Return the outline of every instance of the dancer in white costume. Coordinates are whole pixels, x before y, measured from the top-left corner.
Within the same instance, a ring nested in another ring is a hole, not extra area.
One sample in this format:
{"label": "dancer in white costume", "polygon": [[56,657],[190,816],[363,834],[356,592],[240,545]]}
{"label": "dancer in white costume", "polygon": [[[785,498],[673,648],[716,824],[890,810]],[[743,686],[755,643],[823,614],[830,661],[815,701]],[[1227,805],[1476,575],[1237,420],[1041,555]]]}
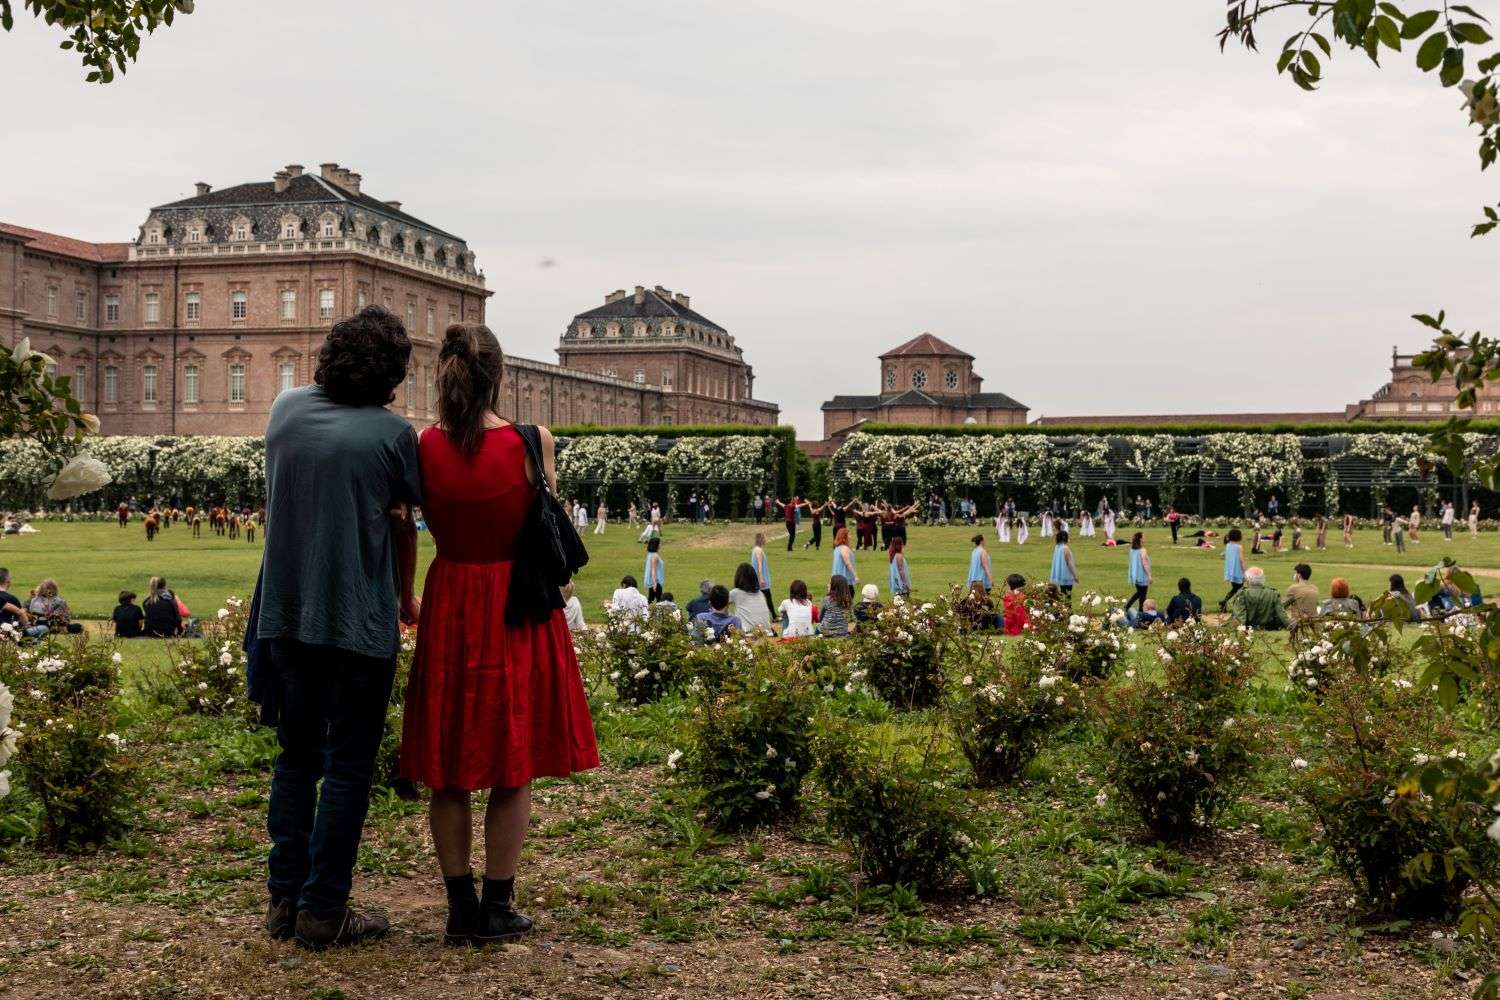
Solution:
{"label": "dancer in white costume", "polygon": [[1083,510],[1080,514],[1080,524],[1079,533],[1080,537],[1095,537],[1095,528],[1093,518],[1087,510]]}
{"label": "dancer in white costume", "polygon": [[598,506],[596,514],[596,525],[594,534],[601,535],[605,533],[606,526],[608,518],[608,509],[602,501]]}
{"label": "dancer in white costume", "polygon": [[1021,513],[1016,520],[1016,544],[1023,545],[1027,542],[1029,535],[1029,530],[1025,513]]}
{"label": "dancer in white costume", "polygon": [[631,502],[628,508],[628,524],[633,527],[639,523],[638,509],[635,503]]}
{"label": "dancer in white costume", "polygon": [[580,501],[575,507],[575,525],[581,534],[587,528],[588,522],[588,514],[586,504]]}
{"label": "dancer in white costume", "polygon": [[1106,509],[1104,517],[1104,531],[1107,539],[1112,541],[1115,537],[1116,531],[1116,523],[1114,511]]}
{"label": "dancer in white costume", "polygon": [[1008,544],[1011,540],[1011,529],[1010,522],[1003,513],[995,518],[996,524],[998,539],[1001,544]]}
{"label": "dancer in white costume", "polygon": [[1050,511],[1044,510],[1041,516],[1040,529],[1042,536],[1051,537],[1056,533],[1053,530],[1053,520]]}

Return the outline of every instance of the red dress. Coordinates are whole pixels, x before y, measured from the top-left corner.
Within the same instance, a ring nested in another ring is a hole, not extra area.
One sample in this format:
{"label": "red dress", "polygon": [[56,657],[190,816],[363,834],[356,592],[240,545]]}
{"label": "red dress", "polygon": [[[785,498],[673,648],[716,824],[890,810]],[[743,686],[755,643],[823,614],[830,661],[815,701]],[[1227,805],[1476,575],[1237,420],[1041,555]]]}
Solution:
{"label": "red dress", "polygon": [[504,615],[516,539],[536,492],[525,475],[525,446],[517,430],[508,426],[488,431],[477,454],[467,459],[440,428],[429,428],[420,436],[419,451],[424,494],[423,513],[438,550],[423,587],[420,625],[404,708],[401,775],[435,789],[517,788],[540,776],[564,777],[599,765],[596,740],[574,647],[561,609],[546,623],[507,627]]}

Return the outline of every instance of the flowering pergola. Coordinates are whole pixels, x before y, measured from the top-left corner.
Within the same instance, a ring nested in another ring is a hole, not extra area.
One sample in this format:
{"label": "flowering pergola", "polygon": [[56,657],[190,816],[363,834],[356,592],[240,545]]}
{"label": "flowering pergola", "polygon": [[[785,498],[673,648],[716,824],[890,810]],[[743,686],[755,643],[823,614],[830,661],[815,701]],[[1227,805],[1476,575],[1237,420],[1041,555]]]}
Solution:
{"label": "flowering pergola", "polygon": [[[996,501],[1017,493],[1035,508],[1057,499],[1076,507],[1102,494],[1118,505],[1136,493],[1149,492],[1162,507],[1170,504],[1199,513],[1253,510],[1275,494],[1287,513],[1338,512],[1348,500],[1367,501],[1373,515],[1396,489],[1410,491],[1427,506],[1444,496],[1465,507],[1478,485],[1471,477],[1452,477],[1428,449],[1428,437],[1418,432],[1325,434],[1230,432],[1199,434],[943,434],[858,433],[850,435],[831,461],[830,481],[841,496],[988,495]],[[1466,436],[1466,465],[1500,449],[1500,435],[1474,433]]]}

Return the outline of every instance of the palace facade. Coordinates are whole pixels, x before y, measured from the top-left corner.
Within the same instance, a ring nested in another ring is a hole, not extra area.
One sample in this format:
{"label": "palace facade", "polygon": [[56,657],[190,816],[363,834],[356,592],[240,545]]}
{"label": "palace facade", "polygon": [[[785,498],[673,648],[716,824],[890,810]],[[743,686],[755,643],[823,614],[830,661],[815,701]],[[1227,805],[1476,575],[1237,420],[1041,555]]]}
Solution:
{"label": "palace facade", "polygon": [[879,393],[868,395],[837,395],[822,404],[824,441],[836,447],[843,437],[868,422],[937,426],[963,424],[1008,425],[1026,424],[1028,408],[1006,394],[982,391],[983,378],[973,370],[974,357],[930,333],[924,333],[880,355]]}
{"label": "palace facade", "polygon": [[[270,406],[278,392],[311,381],[319,348],[333,322],[368,305],[380,305],[402,318],[414,347],[409,375],[391,407],[422,427],[436,419],[435,362],[444,329],[452,322],[483,322],[489,290],[466,240],[405,212],[400,201],[376,199],[362,190],[362,175],[329,162],[315,176],[293,163],[264,180],[216,190],[200,181],[195,196],[153,207],[130,242],[92,243],[0,222],[0,342],[11,347],[23,338],[50,357],[107,434],[252,435],[263,433]],[[603,321],[598,345],[577,334],[577,322],[602,311],[581,312],[562,337],[561,365],[508,357],[502,409],[512,419],[553,424],[655,424],[682,421],[777,423],[778,407],[750,398],[753,375],[728,333],[667,292],[675,317],[660,316],[661,288],[645,304],[639,287],[634,298],[616,292],[605,306],[623,316]],[[650,331],[638,340],[621,303],[641,311]],[[617,341],[607,335],[612,323],[628,333]]]}

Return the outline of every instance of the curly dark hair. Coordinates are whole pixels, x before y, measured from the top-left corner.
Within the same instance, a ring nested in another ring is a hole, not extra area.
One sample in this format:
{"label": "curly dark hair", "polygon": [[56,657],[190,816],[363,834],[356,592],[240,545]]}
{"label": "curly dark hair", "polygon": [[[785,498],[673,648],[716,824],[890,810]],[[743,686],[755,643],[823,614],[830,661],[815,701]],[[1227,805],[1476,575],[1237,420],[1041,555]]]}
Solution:
{"label": "curly dark hair", "polygon": [[346,405],[387,405],[394,401],[396,388],[405,380],[411,351],[411,343],[402,323],[391,312],[376,306],[370,306],[334,325],[320,349],[314,380],[335,402]]}

